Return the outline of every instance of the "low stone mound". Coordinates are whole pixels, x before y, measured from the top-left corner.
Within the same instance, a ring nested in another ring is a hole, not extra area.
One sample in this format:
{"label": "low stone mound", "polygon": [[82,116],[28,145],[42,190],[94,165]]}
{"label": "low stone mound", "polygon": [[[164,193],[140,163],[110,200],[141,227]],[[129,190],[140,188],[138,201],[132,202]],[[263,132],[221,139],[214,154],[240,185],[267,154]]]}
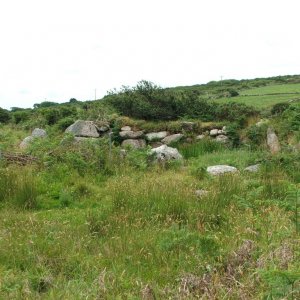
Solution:
{"label": "low stone mound", "polygon": [[215,175],[213,176],[220,175],[227,173],[234,173],[238,172],[237,168],[231,166],[225,165],[214,165],[216,166],[211,166],[207,167],[207,172],[211,175]]}

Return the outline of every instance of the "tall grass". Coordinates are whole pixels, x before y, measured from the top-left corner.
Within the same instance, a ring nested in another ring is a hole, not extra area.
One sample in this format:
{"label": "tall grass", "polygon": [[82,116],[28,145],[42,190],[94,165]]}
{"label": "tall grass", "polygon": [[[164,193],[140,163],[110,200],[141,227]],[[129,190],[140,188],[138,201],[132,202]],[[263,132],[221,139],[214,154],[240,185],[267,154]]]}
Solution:
{"label": "tall grass", "polygon": [[25,209],[33,209],[37,207],[37,198],[40,193],[39,188],[38,182],[34,175],[33,170],[29,169],[15,168],[0,169],[0,201],[4,203],[5,202],[12,205]]}
{"label": "tall grass", "polygon": [[188,144],[180,144],[178,147],[179,152],[187,159],[192,158],[198,157],[204,154],[209,153],[213,153],[220,152],[226,149],[226,147],[220,143],[217,142],[213,140],[207,138],[200,141],[196,143]]}

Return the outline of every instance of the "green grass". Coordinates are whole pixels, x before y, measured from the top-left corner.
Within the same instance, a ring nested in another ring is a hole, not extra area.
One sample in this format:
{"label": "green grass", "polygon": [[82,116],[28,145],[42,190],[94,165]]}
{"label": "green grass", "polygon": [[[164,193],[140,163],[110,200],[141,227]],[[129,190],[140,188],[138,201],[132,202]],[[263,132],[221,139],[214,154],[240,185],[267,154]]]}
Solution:
{"label": "green grass", "polygon": [[300,84],[286,84],[282,85],[270,85],[262,87],[249,89],[244,91],[240,92],[241,95],[260,95],[278,93],[299,93],[300,95]]}
{"label": "green grass", "polygon": [[[94,146],[89,144],[72,146],[59,144],[60,136],[53,134],[49,139],[33,144],[29,151],[41,159],[41,164],[29,167],[0,164],[0,299],[144,299],[142,293],[148,285],[158,299],[278,299],[299,298],[300,240],[297,230],[298,219],[295,198],[290,191],[299,191],[299,154],[285,151],[274,157],[261,150],[251,151],[244,147],[235,149],[207,140],[176,146],[185,158],[182,164],[153,165],[147,161],[146,152],[129,152],[126,159],[121,160],[118,148],[113,147],[111,158],[107,158],[108,148],[103,140]],[[237,167],[240,173],[218,177],[208,176],[205,167],[217,164],[227,164]],[[1,132],[6,149],[12,149],[26,133],[20,129],[14,134],[13,127]],[[261,170],[255,174],[243,172],[243,168],[258,162],[262,164]],[[209,192],[200,198],[194,192],[201,188]]]}
{"label": "green grass", "polygon": [[[0,252],[0,298],[9,299],[96,299],[140,299],[144,287],[149,284],[159,300],[184,296],[181,283],[192,275],[199,279],[211,269],[216,270],[212,275],[218,287],[214,292],[216,298],[234,299],[246,294],[249,299],[258,299],[271,293],[267,281],[256,282],[252,274],[257,273],[257,260],[263,260],[263,271],[280,268],[283,259],[274,255],[271,251],[278,251],[284,242],[293,250],[293,243],[298,240],[291,212],[285,210],[284,202],[285,188],[291,183],[288,174],[275,164],[264,169],[259,174],[241,174],[214,178],[207,176],[199,178],[192,168],[202,168],[212,164],[231,164],[241,169],[266,155],[262,153],[242,150],[217,149],[206,147],[204,151],[191,155],[186,166],[167,170],[159,167],[152,167],[146,170],[130,172],[128,167],[105,179],[89,174],[82,176],[75,172],[66,171],[66,166],[60,165],[44,170],[34,169],[43,188],[24,194],[25,198],[38,193],[36,209],[29,211],[17,209],[7,199],[0,210],[0,231],[1,235]],[[256,250],[237,264],[233,262],[234,281],[238,280],[242,286],[232,288],[231,283],[221,279],[233,254],[249,238],[255,244]],[[11,171],[16,182],[28,177],[29,170],[19,168]],[[288,263],[294,268],[299,267],[299,251],[294,251]],[[195,189],[206,188],[210,194],[200,199],[195,194]],[[188,286],[192,298],[201,295],[201,290]],[[23,190],[23,185],[14,184],[14,195]],[[2,183],[2,195],[6,191]],[[244,270],[242,275],[238,270]]]}
{"label": "green grass", "polygon": [[[231,98],[221,98],[214,101],[221,103],[225,103],[231,101],[244,104],[251,105],[259,109],[263,109],[268,108],[272,106],[277,103],[290,101],[295,100],[300,100],[300,84],[286,84],[284,85],[273,85],[256,88],[248,89],[240,92],[240,96],[235,97]],[[299,93],[297,94],[288,94],[290,93]]]}
{"label": "green grass", "polygon": [[264,109],[269,108],[276,104],[277,103],[284,102],[288,102],[293,100],[300,99],[300,95],[264,95],[260,96],[239,96],[232,98],[221,98],[213,101],[216,101],[220,103],[226,103],[230,101],[233,102],[241,103],[253,106],[259,109]]}

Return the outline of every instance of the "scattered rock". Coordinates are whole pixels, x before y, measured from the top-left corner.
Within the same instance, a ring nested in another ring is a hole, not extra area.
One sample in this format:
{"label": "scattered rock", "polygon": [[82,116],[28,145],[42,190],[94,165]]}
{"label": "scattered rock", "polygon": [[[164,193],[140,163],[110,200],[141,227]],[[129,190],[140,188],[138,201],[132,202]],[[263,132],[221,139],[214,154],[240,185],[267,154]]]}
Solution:
{"label": "scattered rock", "polygon": [[205,138],[205,135],[203,134],[199,135],[196,137],[196,140],[201,140]]}
{"label": "scattered rock", "polygon": [[125,126],[121,128],[121,131],[131,131],[131,127],[129,126]]}
{"label": "scattered rock", "polygon": [[98,132],[97,128],[93,122],[92,121],[88,121],[78,120],[73,124],[71,125],[64,131],[67,133],[71,133],[76,137],[88,137],[97,138],[100,136]]}
{"label": "scattered rock", "polygon": [[32,133],[31,136],[33,137],[42,138],[47,136],[47,134],[45,130],[44,129],[36,128],[35,128]]}
{"label": "scattered rock", "polygon": [[183,138],[183,134],[179,133],[178,134],[174,134],[166,137],[161,141],[165,144],[168,145],[172,143],[178,142],[179,141]]}
{"label": "scattered rock", "polygon": [[147,147],[146,146],[146,144],[145,140],[141,139],[127,139],[123,141],[121,145],[123,148],[127,148],[127,147],[135,149],[139,149]]}
{"label": "scattered rock", "polygon": [[211,166],[207,167],[207,172],[212,175],[221,175],[227,173],[235,173],[239,171],[234,167],[226,165],[214,165],[216,166]]}
{"label": "scattered rock", "polygon": [[280,152],[280,146],[278,138],[276,134],[272,128],[270,126],[267,131],[267,144],[271,153],[274,154]]}
{"label": "scattered rock", "polygon": [[150,153],[154,155],[157,161],[161,161],[176,160],[180,160],[183,158],[176,148],[169,147],[165,145],[162,145],[162,146],[155,148],[151,149],[151,151]]}
{"label": "scattered rock", "polygon": [[165,138],[168,134],[168,132],[166,131],[162,131],[160,132],[154,132],[146,134],[146,136],[147,140],[151,142],[151,141],[155,140],[158,141],[156,140],[161,140]]}
{"label": "scattered rock", "polygon": [[201,190],[196,190],[195,192],[196,196],[200,197],[200,198],[205,196],[209,193],[208,192],[207,190],[199,189]]}
{"label": "scattered rock", "polygon": [[220,130],[217,129],[214,129],[210,130],[210,134],[209,132],[210,136],[212,136],[213,137],[218,135],[218,131]]}
{"label": "scattered rock", "polygon": [[34,137],[32,136],[28,136],[27,138],[26,136],[20,144],[19,147],[22,149],[26,149],[34,139]]}
{"label": "scattered rock", "polygon": [[254,164],[256,165],[252,165],[245,168],[244,171],[252,172],[254,173],[259,171],[260,165],[261,164]]}
{"label": "scattered rock", "polygon": [[119,134],[122,138],[127,139],[136,139],[141,138],[144,134],[144,132],[142,131],[132,131],[126,130],[128,131],[121,131]]}
{"label": "scattered rock", "polygon": [[26,149],[34,139],[41,138],[45,138],[47,135],[46,131],[42,129],[38,128],[35,128],[32,133],[31,136],[29,136],[23,139],[19,146],[22,149]]}
{"label": "scattered rock", "polygon": [[227,141],[229,140],[227,136],[223,135],[218,135],[215,140],[218,142],[223,143],[229,142]]}
{"label": "scattered rock", "polygon": [[190,132],[194,131],[196,124],[195,122],[191,122],[185,121],[181,123],[182,129],[185,131]]}
{"label": "scattered rock", "polygon": [[225,135],[226,133],[226,126],[224,126],[223,125],[222,130],[224,133]]}

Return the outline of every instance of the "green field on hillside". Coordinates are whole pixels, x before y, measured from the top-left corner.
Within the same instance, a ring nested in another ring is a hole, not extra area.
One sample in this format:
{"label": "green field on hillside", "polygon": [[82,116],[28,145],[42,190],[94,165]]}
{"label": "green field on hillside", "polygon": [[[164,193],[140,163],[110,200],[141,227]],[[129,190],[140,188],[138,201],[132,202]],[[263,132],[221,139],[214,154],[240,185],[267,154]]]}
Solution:
{"label": "green field on hillside", "polygon": [[264,95],[260,96],[240,96],[232,98],[222,98],[215,100],[216,102],[221,103],[234,102],[241,103],[253,106],[259,109],[262,109],[270,107],[276,103],[293,101],[296,100],[300,99],[300,94],[299,96],[295,95]]}
{"label": "green field on hillside", "polygon": [[272,85],[256,88],[254,88],[240,92],[240,95],[263,95],[267,94],[284,93],[299,93],[300,95],[300,84],[285,84],[281,85]]}
{"label": "green field on hillside", "polygon": [[300,84],[287,84],[283,85],[273,85],[256,88],[241,91],[239,96],[230,98],[226,97],[215,100],[216,102],[221,103],[225,103],[231,101],[244,104],[251,105],[259,109],[262,109],[270,107],[277,103],[283,102],[296,101],[300,99]]}

